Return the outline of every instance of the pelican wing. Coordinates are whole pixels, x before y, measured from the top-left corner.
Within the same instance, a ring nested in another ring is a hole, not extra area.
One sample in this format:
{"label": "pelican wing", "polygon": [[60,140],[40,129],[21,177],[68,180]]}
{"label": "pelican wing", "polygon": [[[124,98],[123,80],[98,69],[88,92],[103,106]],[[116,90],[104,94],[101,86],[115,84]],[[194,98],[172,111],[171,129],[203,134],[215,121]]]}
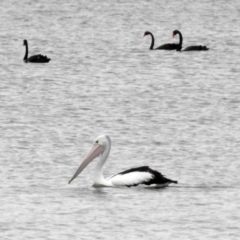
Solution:
{"label": "pelican wing", "polygon": [[140,184],[147,184],[147,185],[153,180],[154,176],[149,170],[149,167],[147,166],[142,166],[144,167],[133,168],[119,173],[110,177],[108,180],[111,181],[112,185],[115,186],[126,186],[130,187],[132,186],[136,186]]}
{"label": "pelican wing", "polygon": [[152,169],[147,166],[141,166],[143,167],[133,168],[125,171],[110,177],[106,180],[110,181],[113,186],[126,186],[130,187],[132,186],[136,186],[140,184],[150,185],[152,184],[156,184],[160,185],[165,186],[171,183],[176,183],[178,182],[164,177],[161,173]]}
{"label": "pelican wing", "polygon": [[118,174],[114,176],[110,179],[111,183],[115,186],[126,186],[130,187],[132,186],[136,186],[140,184],[145,184],[149,182],[154,176],[151,173],[147,172],[133,171],[135,172],[131,172],[124,174]]}

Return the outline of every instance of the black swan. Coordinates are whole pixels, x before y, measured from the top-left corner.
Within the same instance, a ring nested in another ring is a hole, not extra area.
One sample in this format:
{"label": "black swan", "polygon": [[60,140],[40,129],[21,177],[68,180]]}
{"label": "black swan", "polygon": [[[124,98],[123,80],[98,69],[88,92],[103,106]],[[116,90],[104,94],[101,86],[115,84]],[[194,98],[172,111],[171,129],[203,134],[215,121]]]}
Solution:
{"label": "black swan", "polygon": [[[185,51],[206,51],[210,49],[205,46],[199,45],[197,46],[190,46],[182,50]],[[173,37],[178,34],[179,34],[180,41],[179,46],[180,44],[179,48],[175,49],[178,51],[181,51],[183,38],[181,32],[177,30],[174,30],[173,33]]]}
{"label": "black swan", "polygon": [[143,37],[147,35],[150,35],[152,39],[151,46],[150,45],[150,50],[177,50],[179,46],[180,42],[179,44],[171,43],[166,44],[162,45],[157,48],[153,49],[154,45],[154,41],[155,41],[154,37],[152,33],[148,31],[146,31],[143,36]]}
{"label": "black swan", "polygon": [[27,63],[27,62],[38,63],[46,63],[50,61],[52,59],[50,59],[46,56],[40,55],[42,54],[32,56],[28,58],[28,44],[27,40],[24,40],[23,43],[24,46],[25,44],[26,48],[26,52],[23,60]]}

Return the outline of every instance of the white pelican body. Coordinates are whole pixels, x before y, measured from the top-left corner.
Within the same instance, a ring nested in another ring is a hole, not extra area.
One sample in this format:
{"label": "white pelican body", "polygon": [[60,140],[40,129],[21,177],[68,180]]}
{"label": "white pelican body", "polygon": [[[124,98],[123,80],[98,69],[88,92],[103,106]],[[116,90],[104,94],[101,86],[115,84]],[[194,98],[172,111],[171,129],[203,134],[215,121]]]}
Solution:
{"label": "white pelican body", "polygon": [[105,135],[100,135],[102,136],[97,137],[92,148],[81,164],[80,166],[74,175],[70,180],[69,183],[75,179],[92,160],[99,156],[100,158],[97,164],[94,175],[94,186],[99,187],[111,187],[128,186],[126,187],[136,186],[140,184],[151,185],[153,184],[159,187],[165,187],[172,183],[176,183],[178,182],[166,178],[159,172],[151,169],[147,166],[137,167],[139,168],[133,168],[117,174],[105,179],[102,173],[103,167],[109,155],[111,146],[111,141],[109,136]]}

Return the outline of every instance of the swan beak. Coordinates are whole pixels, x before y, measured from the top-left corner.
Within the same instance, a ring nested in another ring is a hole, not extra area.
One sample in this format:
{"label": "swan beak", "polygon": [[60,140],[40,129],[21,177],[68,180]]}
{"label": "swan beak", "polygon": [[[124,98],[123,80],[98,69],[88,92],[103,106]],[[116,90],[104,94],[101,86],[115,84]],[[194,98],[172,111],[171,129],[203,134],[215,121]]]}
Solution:
{"label": "swan beak", "polygon": [[84,159],[83,161],[76,172],[73,176],[68,183],[70,184],[87,166],[89,163],[101,154],[103,153],[104,149],[101,145],[97,144],[94,144],[94,145],[90,151]]}
{"label": "swan beak", "polygon": [[176,35],[173,33],[172,36],[173,37]]}
{"label": "swan beak", "polygon": [[145,37],[147,35],[144,33],[143,37]]}

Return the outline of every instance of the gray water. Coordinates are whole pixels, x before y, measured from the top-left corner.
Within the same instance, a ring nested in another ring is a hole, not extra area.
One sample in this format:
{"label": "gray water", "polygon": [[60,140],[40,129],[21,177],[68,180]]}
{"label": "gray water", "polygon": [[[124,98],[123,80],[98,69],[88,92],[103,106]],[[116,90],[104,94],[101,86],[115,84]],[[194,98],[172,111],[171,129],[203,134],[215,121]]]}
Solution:
{"label": "gray water", "polygon": [[[240,58],[240,33],[239,29],[240,1],[130,1],[67,1],[63,0],[43,1],[30,1],[2,0],[0,4],[0,43],[1,72],[0,96],[0,240],[46,239],[53,240],[78,239],[134,239],[181,239],[185,240],[202,239],[238,239],[240,230],[240,179],[239,175],[240,161],[240,84],[239,80]],[[112,150],[104,171],[105,177],[135,166],[148,165],[174,180],[178,180],[180,184],[161,189],[139,187],[133,188],[92,188],[95,162],[89,165],[71,185],[67,184],[91,146],[94,138],[103,133],[108,134],[112,140]],[[206,44],[211,50],[203,52],[149,51],[151,37],[142,37],[145,31],[151,31],[155,37],[155,46],[170,42],[178,42],[178,37],[172,39],[172,32],[176,29],[180,30],[184,38],[183,46]],[[26,51],[22,45],[25,38],[29,41],[29,55],[41,53],[53,59],[47,64],[25,64],[22,60]]]}

